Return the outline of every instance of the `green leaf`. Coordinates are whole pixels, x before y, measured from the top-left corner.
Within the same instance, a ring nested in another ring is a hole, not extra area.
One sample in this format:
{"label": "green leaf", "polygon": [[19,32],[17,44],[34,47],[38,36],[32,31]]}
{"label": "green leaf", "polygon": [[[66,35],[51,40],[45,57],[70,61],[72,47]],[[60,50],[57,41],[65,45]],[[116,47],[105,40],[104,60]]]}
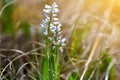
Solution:
{"label": "green leaf", "polygon": [[49,80],[49,59],[47,54],[44,60],[43,69],[43,80]]}
{"label": "green leaf", "polygon": [[22,28],[24,36],[27,37],[31,36],[30,35],[30,25],[28,21],[23,21],[20,26],[20,28]]}
{"label": "green leaf", "polygon": [[5,8],[5,10],[3,11],[1,19],[2,19],[2,31],[5,33],[10,34],[14,34],[15,31],[14,28],[12,16],[13,11],[14,7],[13,4]]}
{"label": "green leaf", "polygon": [[70,76],[68,80],[79,80],[79,77],[78,72],[73,72]]}

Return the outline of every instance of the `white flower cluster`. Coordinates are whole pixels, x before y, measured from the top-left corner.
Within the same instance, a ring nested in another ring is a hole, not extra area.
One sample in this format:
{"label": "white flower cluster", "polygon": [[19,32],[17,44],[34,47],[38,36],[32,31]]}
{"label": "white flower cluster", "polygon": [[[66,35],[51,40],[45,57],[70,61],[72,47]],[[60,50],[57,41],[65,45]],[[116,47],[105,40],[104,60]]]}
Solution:
{"label": "white flower cluster", "polygon": [[59,11],[58,6],[55,2],[51,5],[53,6],[45,5],[45,6],[43,10],[43,11],[45,18],[46,19],[43,19],[40,25],[42,29],[43,34],[49,39],[52,45],[53,50],[55,47],[55,46],[59,46],[60,51],[63,51],[63,47],[67,44],[65,44],[66,39],[64,37],[63,39],[61,28],[61,22],[60,24],[58,17],[57,19],[57,14]]}

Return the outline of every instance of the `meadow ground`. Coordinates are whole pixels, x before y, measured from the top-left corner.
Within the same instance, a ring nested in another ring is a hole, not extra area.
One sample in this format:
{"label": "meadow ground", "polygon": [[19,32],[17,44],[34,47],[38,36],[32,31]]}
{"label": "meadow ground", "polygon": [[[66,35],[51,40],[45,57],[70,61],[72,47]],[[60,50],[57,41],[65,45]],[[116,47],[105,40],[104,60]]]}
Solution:
{"label": "meadow ground", "polygon": [[[119,80],[120,78],[120,50],[119,52],[120,46],[120,20],[119,22],[120,14],[120,0],[1,0],[0,3],[0,54],[1,60],[0,69],[0,80]],[[57,14],[57,18],[53,15],[53,14]],[[58,13],[56,8],[60,10]],[[56,2],[56,5],[52,3]],[[60,26],[60,22],[61,24],[63,26]],[[53,23],[56,22],[58,23]]]}

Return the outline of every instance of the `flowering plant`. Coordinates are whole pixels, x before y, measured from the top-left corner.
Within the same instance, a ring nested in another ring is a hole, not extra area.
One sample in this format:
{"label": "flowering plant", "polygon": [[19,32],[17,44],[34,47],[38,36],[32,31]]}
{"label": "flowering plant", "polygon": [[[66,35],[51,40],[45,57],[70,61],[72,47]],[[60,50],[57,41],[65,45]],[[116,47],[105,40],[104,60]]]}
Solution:
{"label": "flowering plant", "polygon": [[63,46],[65,46],[65,42],[66,40],[67,39],[63,38],[61,28],[61,24],[58,18],[57,19],[57,14],[60,10],[59,11],[58,6],[55,2],[51,5],[53,6],[47,5],[46,4],[43,10],[43,13],[45,17],[45,19],[42,19],[42,21],[40,25],[41,26],[43,35],[47,37],[45,38],[47,38],[45,42],[48,46],[49,43],[49,47],[50,45],[53,51],[57,45],[58,46],[60,51],[62,52],[63,50]]}
{"label": "flowering plant", "polygon": [[40,25],[42,34],[46,39],[44,41],[46,45],[46,55],[44,59],[43,68],[43,76],[44,80],[58,80],[60,79],[59,64],[60,66],[59,61],[59,54],[58,54],[60,51],[63,52],[63,48],[66,44],[65,43],[66,39],[65,38],[64,39],[62,35],[61,24],[57,16],[57,15],[60,10],[58,9],[58,5],[54,2],[51,6],[49,5],[45,5],[44,9],[43,10],[43,14],[45,18],[43,19],[42,20]]}

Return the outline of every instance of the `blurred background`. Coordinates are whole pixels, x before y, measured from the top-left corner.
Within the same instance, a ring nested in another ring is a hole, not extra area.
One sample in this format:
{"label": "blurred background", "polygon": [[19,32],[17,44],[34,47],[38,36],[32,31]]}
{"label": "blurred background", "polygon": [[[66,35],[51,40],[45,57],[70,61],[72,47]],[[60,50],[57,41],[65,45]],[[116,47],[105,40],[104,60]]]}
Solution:
{"label": "blurred background", "polygon": [[[84,50],[89,46],[95,42],[97,41],[93,39],[96,37],[102,36],[103,44],[103,49],[105,49],[109,50],[109,56],[111,56],[115,61],[115,80],[119,80],[120,78],[120,0],[0,0],[0,48],[3,49],[18,49],[26,52],[32,49],[28,43],[33,40],[39,41],[40,39],[39,35],[41,18],[42,19],[43,18],[42,11],[44,7],[45,4],[53,4],[51,3],[55,2],[58,4],[60,11],[59,15],[60,21],[62,24],[63,31],[63,35],[69,40],[74,29],[76,28],[77,30],[75,34],[75,39],[74,37],[75,43],[71,45],[76,48],[79,52],[81,48],[81,44]],[[9,52],[0,52],[4,55],[8,57],[14,54],[15,53]],[[97,55],[97,51],[99,51],[99,46],[100,48],[101,43],[99,42],[95,53],[94,56]],[[82,56],[84,58],[87,54],[84,53]],[[2,62],[1,66],[5,65]],[[81,38],[80,36],[82,36],[82,40]],[[81,42],[80,44],[77,42]],[[77,48],[75,47],[78,46]]]}

